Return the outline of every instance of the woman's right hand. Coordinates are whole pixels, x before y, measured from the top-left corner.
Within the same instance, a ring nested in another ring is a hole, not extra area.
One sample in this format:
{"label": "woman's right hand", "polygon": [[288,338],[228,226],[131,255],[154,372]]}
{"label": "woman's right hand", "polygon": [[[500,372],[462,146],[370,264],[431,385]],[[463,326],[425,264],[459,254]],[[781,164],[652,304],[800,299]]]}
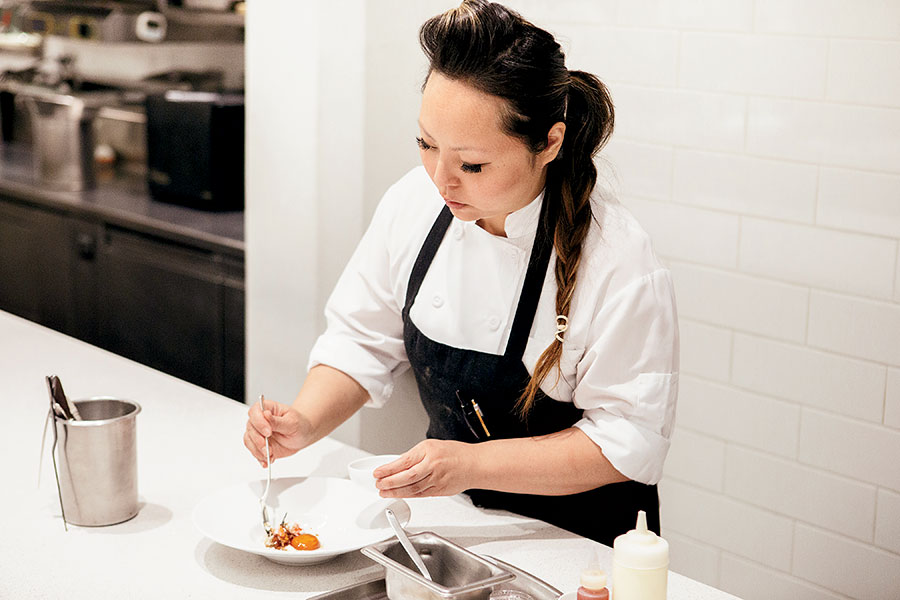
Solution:
{"label": "woman's right hand", "polygon": [[[245,433],[243,437],[244,444],[263,467],[268,467],[268,461],[292,455],[310,443],[307,439],[310,428],[309,422],[296,410],[290,406],[269,400],[263,400],[264,411],[259,402],[254,402],[249,409]],[[269,457],[266,456],[266,437],[269,437]]]}

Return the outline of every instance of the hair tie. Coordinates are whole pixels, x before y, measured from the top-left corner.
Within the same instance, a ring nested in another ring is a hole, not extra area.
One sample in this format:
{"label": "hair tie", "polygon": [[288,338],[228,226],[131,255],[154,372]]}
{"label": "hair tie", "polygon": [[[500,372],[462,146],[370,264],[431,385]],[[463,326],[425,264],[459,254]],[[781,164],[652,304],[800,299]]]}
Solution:
{"label": "hair tie", "polygon": [[557,315],[556,320],[557,321],[556,325],[557,331],[555,336],[556,340],[563,344],[564,340],[560,335],[568,329],[568,317],[565,315]]}

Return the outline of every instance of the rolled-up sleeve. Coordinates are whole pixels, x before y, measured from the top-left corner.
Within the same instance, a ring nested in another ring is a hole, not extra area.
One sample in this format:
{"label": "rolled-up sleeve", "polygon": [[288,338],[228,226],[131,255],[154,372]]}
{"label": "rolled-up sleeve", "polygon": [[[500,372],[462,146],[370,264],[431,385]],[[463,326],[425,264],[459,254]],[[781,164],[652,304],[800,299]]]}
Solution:
{"label": "rolled-up sleeve", "polygon": [[402,309],[397,302],[391,276],[392,264],[389,253],[389,238],[391,234],[392,202],[383,200],[376,211],[371,223],[339,279],[325,307],[327,329],[318,339],[311,350],[308,369],[320,364],[330,366],[352,376],[369,394],[368,406],[381,406],[392,394],[395,377],[408,368],[403,339]]}
{"label": "rolled-up sleeve", "polygon": [[659,269],[630,283],[602,305],[593,320],[589,337],[590,342],[576,368],[575,405],[584,410],[583,419],[575,424],[596,443],[613,465],[626,477],[647,484],[655,484],[660,480],[674,422],[678,382],[678,328],[673,285],[668,270]]}

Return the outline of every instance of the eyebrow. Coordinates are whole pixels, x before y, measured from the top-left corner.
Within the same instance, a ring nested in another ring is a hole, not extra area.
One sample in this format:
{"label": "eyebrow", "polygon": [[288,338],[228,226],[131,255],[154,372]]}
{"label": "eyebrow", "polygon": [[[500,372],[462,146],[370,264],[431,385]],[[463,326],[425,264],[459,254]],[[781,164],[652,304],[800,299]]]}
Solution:
{"label": "eyebrow", "polygon": [[[480,151],[484,152],[486,149],[467,146],[458,146],[449,148],[450,150],[455,151]],[[433,137],[425,128],[419,120],[418,125],[427,136],[433,138]]]}

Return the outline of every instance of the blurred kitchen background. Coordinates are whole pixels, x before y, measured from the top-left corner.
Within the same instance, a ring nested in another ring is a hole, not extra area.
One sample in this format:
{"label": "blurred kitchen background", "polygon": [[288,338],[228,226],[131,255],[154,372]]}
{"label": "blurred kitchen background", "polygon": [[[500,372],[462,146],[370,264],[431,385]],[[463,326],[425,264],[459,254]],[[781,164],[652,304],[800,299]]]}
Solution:
{"label": "blurred kitchen background", "polygon": [[[617,109],[616,133],[599,160],[606,182],[643,223],[675,276],[682,337],[682,374],[676,431],[661,488],[664,535],[672,546],[672,569],[747,599],[897,599],[900,589],[900,3],[869,0],[509,0],[508,4],[559,37],[571,67],[594,72],[610,86]],[[308,350],[324,326],[323,305],[386,188],[418,162],[416,118],[425,68],[416,33],[423,20],[456,4],[437,0],[50,2],[3,2],[2,99],[4,134],[0,191],[0,306],[240,400],[259,395],[290,403],[304,379]],[[425,419],[409,377],[402,377],[386,409],[365,409],[336,432],[336,437],[373,452],[403,451],[423,437]],[[245,150],[246,195],[235,178],[235,152]],[[88,127],[79,112],[90,115],[91,148],[67,145]],[[237,130],[246,97],[246,145]],[[9,8],[23,5],[40,14],[30,19]]]}

